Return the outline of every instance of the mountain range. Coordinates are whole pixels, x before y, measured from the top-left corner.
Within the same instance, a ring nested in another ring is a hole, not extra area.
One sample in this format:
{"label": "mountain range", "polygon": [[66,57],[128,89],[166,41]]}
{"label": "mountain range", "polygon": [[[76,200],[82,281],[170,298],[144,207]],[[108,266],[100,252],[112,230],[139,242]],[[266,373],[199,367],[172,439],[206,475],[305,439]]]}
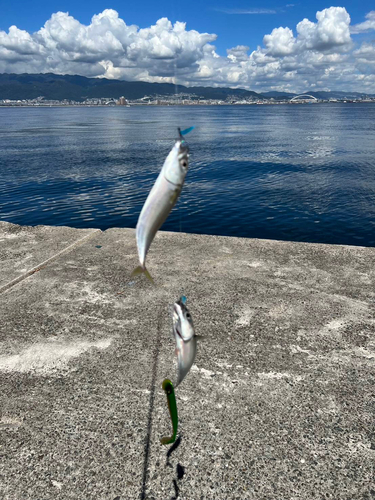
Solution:
{"label": "mountain range", "polygon": [[[272,91],[259,93],[243,89],[236,89],[224,87],[190,87],[165,83],[153,83],[138,81],[132,81],[112,80],[104,78],[89,78],[77,75],[59,75],[50,73],[44,74],[0,74],[0,100],[7,99],[15,100],[32,99],[42,96],[48,100],[62,100],[66,99],[81,102],[88,98],[97,98],[104,97],[117,99],[121,96],[131,100],[138,99],[148,96],[172,96],[179,92],[197,98],[225,100],[229,95],[239,99],[251,98],[287,100],[299,94]],[[375,96],[363,93],[335,91],[330,92],[324,91],[306,91],[305,93],[320,99],[352,99]]]}

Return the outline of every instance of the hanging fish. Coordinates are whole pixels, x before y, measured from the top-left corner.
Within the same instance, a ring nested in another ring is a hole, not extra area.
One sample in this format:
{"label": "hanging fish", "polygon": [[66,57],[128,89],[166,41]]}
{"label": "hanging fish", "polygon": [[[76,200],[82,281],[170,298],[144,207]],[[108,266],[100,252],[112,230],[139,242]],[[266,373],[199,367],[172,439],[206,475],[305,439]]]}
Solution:
{"label": "hanging fish", "polygon": [[173,306],[173,332],[176,343],[176,349],[178,368],[178,374],[176,387],[180,384],[189,371],[195,359],[197,348],[197,339],[199,338],[195,333],[191,315],[186,306],[186,297],[182,296]]}
{"label": "hanging fish", "polygon": [[182,188],[188,168],[189,148],[183,136],[192,130],[194,127],[181,131],[178,127],[179,137],[166,159],[157,179],[148,196],[140,214],[136,228],[136,236],[140,265],[133,271],[132,276],[144,273],[149,280],[153,282],[152,278],[145,266],[146,256],[156,233],[165,221],[177,200]]}

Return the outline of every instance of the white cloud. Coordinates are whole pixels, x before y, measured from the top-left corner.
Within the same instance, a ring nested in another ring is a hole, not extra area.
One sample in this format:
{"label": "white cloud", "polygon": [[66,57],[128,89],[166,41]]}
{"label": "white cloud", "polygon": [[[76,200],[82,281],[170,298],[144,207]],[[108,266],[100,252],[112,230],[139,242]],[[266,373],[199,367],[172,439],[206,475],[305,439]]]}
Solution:
{"label": "white cloud", "polygon": [[216,35],[186,30],[185,23],[177,22],[173,25],[167,18],[158,19],[155,25],[145,29],[140,29],[134,25],[129,26],[119,17],[117,12],[111,9],[106,9],[102,13],[93,16],[90,25],[86,26],[82,24],[67,13],[55,12],[39,31],[31,35],[14,27],[10,28],[8,34],[0,30],[0,71],[6,72],[44,72],[51,71],[59,73],[80,74],[87,76],[105,76],[111,78],[138,79],[161,81],[167,77],[171,80],[174,76],[176,66],[182,73],[198,67],[198,61],[204,57],[204,49],[208,43],[216,40]]}
{"label": "white cloud", "polygon": [[272,9],[262,9],[258,8],[250,9],[235,9],[215,8],[216,11],[228,14],[243,14],[247,15],[264,14],[276,14],[277,12],[276,10]]}
{"label": "white cloud", "polygon": [[349,27],[350,21],[350,17],[345,8],[341,7],[332,7],[317,12],[316,16],[318,23],[313,23],[306,19],[297,24],[298,42],[304,49],[323,50],[323,51],[337,49],[343,46],[351,44],[350,32]]}
{"label": "white cloud", "polygon": [[371,62],[375,62],[375,42],[364,42],[354,53],[358,60]]}
{"label": "white cloud", "polygon": [[249,53],[248,45],[240,45],[227,49],[227,56],[220,56],[212,44],[218,35],[188,30],[184,22],[171,23],[167,18],[160,19],[152,26],[142,29],[134,25],[127,25],[115,10],[107,9],[93,17],[89,25],[84,25],[67,13],[56,12],[37,33],[29,33],[11,25],[8,32],[0,31],[0,72],[50,72],[133,80],[161,82],[177,82],[187,85],[205,85],[242,87],[260,91],[265,90],[305,91],[310,88],[360,90],[375,93],[375,44],[366,39],[361,46],[355,46],[350,33],[362,33],[371,29],[375,20],[375,11],[368,13],[365,22],[350,27],[350,16],[344,7],[331,7],[317,12],[315,23],[305,18],[294,27],[277,27],[263,37],[263,45]]}
{"label": "white cloud", "polygon": [[350,17],[345,8],[339,7],[332,7],[316,13],[318,22],[314,23],[306,19],[297,24],[297,37],[294,37],[292,30],[287,27],[275,28],[270,35],[265,35],[263,41],[268,54],[278,57],[307,50],[328,51],[341,49],[343,46],[351,44],[350,31],[349,32]]}
{"label": "white cloud", "polygon": [[0,48],[18,54],[27,56],[37,54],[40,50],[39,44],[34,41],[31,35],[27,32],[19,29],[15,26],[11,26],[7,35],[4,31],[0,31]]}
{"label": "white cloud", "polygon": [[368,32],[373,31],[375,30],[375,11],[371,11],[365,16],[367,20],[367,21],[362,22],[364,23],[357,24],[351,27],[351,33],[354,34],[364,33]]}
{"label": "white cloud", "polygon": [[287,28],[279,27],[281,28],[275,28],[270,35],[264,35],[263,42],[266,48],[266,53],[269,55],[278,57],[279,56],[284,56],[290,54],[294,52],[296,47],[296,40],[291,29]]}
{"label": "white cloud", "polygon": [[246,61],[248,57],[248,55],[249,47],[247,46],[239,45],[237,46],[227,50],[228,59],[229,59],[233,62],[237,62]]}

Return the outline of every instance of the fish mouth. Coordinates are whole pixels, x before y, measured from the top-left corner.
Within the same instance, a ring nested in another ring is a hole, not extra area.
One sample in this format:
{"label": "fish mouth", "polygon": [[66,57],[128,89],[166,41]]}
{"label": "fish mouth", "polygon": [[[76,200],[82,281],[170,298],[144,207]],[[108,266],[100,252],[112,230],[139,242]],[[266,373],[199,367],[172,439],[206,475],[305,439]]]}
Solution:
{"label": "fish mouth", "polygon": [[179,159],[183,159],[183,158],[187,159],[189,155],[189,147],[187,143],[184,139],[181,139],[179,145],[179,149],[178,151],[179,155]]}
{"label": "fish mouth", "polygon": [[184,340],[180,329],[180,325],[181,325],[179,317],[180,317],[179,311],[177,306],[181,307],[180,308],[184,305],[179,301],[177,301],[173,306],[174,311],[177,317],[176,321],[174,325],[174,329],[178,335],[181,339],[182,340]]}

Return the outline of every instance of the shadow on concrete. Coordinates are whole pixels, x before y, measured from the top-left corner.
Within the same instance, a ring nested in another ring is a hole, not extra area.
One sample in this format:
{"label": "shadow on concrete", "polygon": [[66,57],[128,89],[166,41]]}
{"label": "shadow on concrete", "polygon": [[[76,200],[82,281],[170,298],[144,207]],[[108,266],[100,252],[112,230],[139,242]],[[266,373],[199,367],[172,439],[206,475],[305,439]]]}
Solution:
{"label": "shadow on concrete", "polygon": [[154,405],[155,395],[155,389],[157,373],[158,361],[161,342],[161,332],[162,322],[163,308],[161,308],[159,312],[158,318],[157,331],[157,336],[153,360],[152,378],[151,382],[150,395],[149,408],[147,426],[147,433],[145,441],[144,461],[143,472],[142,487],[140,499],[143,500],[146,498],[146,486],[148,478],[148,468],[150,447],[150,443],[152,428],[152,417]]}
{"label": "shadow on concrete", "polygon": [[[175,492],[175,496],[172,497],[171,500],[177,500],[180,492],[177,481],[182,479],[185,473],[185,470],[183,466],[179,463],[178,463],[176,467],[176,477],[177,478],[173,479],[173,484]],[[173,468],[173,467],[169,460],[171,455],[179,446],[180,445],[182,436],[180,435],[173,445],[171,446],[167,452],[166,457],[167,458],[166,462],[166,466]]]}
{"label": "shadow on concrete", "polygon": [[179,492],[180,492],[177,482],[179,480],[183,478],[185,471],[184,467],[179,463],[178,462],[176,469],[177,479],[173,479],[173,484],[175,491],[175,496],[170,500],[177,500],[179,496]]}
{"label": "shadow on concrete", "polygon": [[182,436],[180,435],[172,445],[167,452],[166,457],[167,458],[166,462],[166,466],[173,467],[169,460],[169,459],[171,455],[179,446],[181,442]]}

